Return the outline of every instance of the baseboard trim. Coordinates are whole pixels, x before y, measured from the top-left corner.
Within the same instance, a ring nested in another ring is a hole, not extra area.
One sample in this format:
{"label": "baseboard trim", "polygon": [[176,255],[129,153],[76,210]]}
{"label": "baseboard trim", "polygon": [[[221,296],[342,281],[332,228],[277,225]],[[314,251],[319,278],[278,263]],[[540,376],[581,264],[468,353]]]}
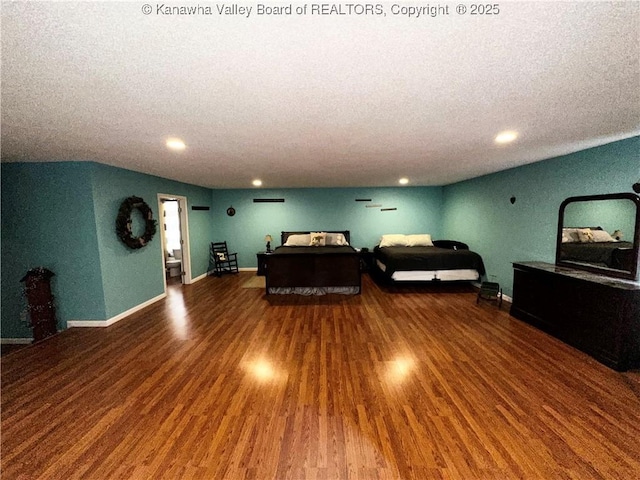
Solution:
{"label": "baseboard trim", "polygon": [[33,342],[33,338],[4,338],[0,339],[0,344],[13,345],[17,345],[30,344]]}
{"label": "baseboard trim", "polygon": [[[248,272],[257,272],[257,267],[239,267],[238,269],[239,271]],[[204,277],[209,276],[216,276],[216,274],[214,270],[210,270],[212,271],[208,271],[204,276]]]}
{"label": "baseboard trim", "polygon": [[166,293],[163,293],[155,297],[109,319],[105,320],[71,320],[67,321],[67,328],[78,327],[100,327],[102,328],[110,326],[128,316],[166,297]]}
{"label": "baseboard trim", "polygon": [[194,278],[192,278],[191,283],[192,284],[203,279],[207,277],[208,274],[206,273]]}

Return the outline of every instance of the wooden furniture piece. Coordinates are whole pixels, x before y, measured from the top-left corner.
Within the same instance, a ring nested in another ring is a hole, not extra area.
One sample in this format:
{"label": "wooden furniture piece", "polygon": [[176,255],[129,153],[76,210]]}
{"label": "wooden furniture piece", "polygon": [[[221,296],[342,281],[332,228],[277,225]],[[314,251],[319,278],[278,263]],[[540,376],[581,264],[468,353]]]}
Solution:
{"label": "wooden furniture piece", "polygon": [[50,282],[50,278],[55,274],[46,268],[38,267],[29,270],[21,280],[25,285],[25,296],[27,300],[30,326],[33,329],[34,343],[57,333],[57,324]]}
{"label": "wooden furniture piece", "polygon": [[[350,246],[330,246],[320,247],[300,246],[288,247],[284,245],[290,235],[310,234],[306,232],[281,232],[281,239],[282,245],[268,255],[264,255],[264,263],[266,278],[266,294],[281,293],[319,294],[328,293],[361,293],[361,275],[360,254]],[[350,240],[349,231],[324,231],[328,233],[342,233],[348,243]]]}
{"label": "wooden furniture piece", "polygon": [[223,242],[212,242],[210,252],[210,262],[214,268],[214,273],[217,277],[225,273],[237,273],[239,272],[237,260],[237,253],[229,253],[226,240]]}
{"label": "wooden furniture piece", "polygon": [[273,252],[269,252],[264,251],[256,253],[257,259],[257,275],[260,276],[265,276],[266,274],[266,257],[272,253]]}
{"label": "wooden furniture piece", "polygon": [[[603,275],[634,280],[638,279],[640,260],[640,196],[632,193],[615,193],[611,194],[570,197],[563,201],[559,209],[558,226],[556,245],[556,264],[576,269],[589,271]],[[627,241],[620,241],[623,234]],[[615,236],[607,234],[614,231]]]}
{"label": "wooden furniture piece", "polygon": [[364,247],[359,250],[360,259],[361,263],[361,272],[368,272],[373,266],[374,262],[374,258],[373,253],[368,248]]}
{"label": "wooden furniture piece", "polygon": [[514,282],[511,315],[535,326],[594,357],[598,361],[618,371],[640,367],[640,282],[614,278],[586,271],[540,262],[514,263]]}

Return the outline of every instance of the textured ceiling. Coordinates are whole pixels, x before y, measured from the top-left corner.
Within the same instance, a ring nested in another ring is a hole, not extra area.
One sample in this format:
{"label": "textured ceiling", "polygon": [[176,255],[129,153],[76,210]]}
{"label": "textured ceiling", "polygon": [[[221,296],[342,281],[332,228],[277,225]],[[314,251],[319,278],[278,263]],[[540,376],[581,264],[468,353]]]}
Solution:
{"label": "textured ceiling", "polygon": [[[218,14],[223,3],[150,2],[151,14],[143,14],[144,2],[2,2],[2,161],[96,161],[213,188],[247,188],[256,177],[267,187],[391,186],[402,176],[410,178],[410,185],[442,185],[640,134],[640,2],[500,2],[498,15],[458,14],[453,3],[441,2],[437,17],[397,15],[393,2],[379,3],[382,15],[311,14],[312,3],[304,16],[294,13],[304,2],[293,3],[291,15],[257,15],[258,3],[241,3],[252,10],[249,15]],[[498,147],[492,140],[503,129],[520,132],[516,142]],[[199,6],[198,15],[168,15],[160,6]],[[169,151],[163,143],[170,136],[182,138],[188,147],[182,152]],[[330,4],[348,13],[348,4]],[[398,3],[404,7],[428,4]]]}

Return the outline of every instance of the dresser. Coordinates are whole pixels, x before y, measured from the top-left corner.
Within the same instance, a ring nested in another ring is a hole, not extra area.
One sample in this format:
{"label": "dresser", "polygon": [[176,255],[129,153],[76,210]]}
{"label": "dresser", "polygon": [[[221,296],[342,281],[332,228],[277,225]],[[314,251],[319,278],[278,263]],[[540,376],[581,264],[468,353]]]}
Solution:
{"label": "dresser", "polygon": [[602,363],[618,371],[640,367],[640,283],[541,262],[513,263],[514,271],[513,299],[511,315],[532,325],[583,351]]}

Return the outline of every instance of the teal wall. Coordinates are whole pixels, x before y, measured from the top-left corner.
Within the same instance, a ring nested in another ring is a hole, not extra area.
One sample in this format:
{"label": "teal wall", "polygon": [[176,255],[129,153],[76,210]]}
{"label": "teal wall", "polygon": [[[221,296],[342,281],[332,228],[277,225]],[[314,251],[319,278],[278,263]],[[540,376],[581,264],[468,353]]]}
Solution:
{"label": "teal wall", "polygon": [[[488,278],[499,282],[507,295],[512,295],[512,261],[544,261],[554,263],[559,206],[566,197],[609,193],[632,192],[631,185],[640,179],[640,136],[629,139],[458,183],[444,187],[444,205],[443,228],[445,236],[468,243],[483,256],[487,270]],[[509,200],[511,196],[516,196],[516,202],[512,205]]]}
{"label": "teal wall", "polygon": [[616,200],[586,201],[577,201],[567,204],[564,211],[563,222],[564,227],[579,226],[600,227],[610,233],[619,230],[623,233],[623,239],[633,240],[633,234],[635,227],[636,209],[636,205],[631,199],[618,199]]}
{"label": "teal wall", "polygon": [[1,245],[2,316],[1,331],[2,338],[31,338],[31,331],[24,322],[27,301],[22,297],[23,284],[19,281],[29,269],[39,266],[45,267],[56,273],[51,282],[60,326],[64,328],[68,319],[105,319],[105,306],[101,282],[101,272],[90,179],[91,164],[82,162],[72,163],[2,163],[1,189],[2,214]]}
{"label": "teal wall", "polygon": [[188,204],[189,230],[192,274],[193,278],[206,273],[208,264],[208,247],[210,239],[211,211],[191,211],[191,205],[211,206],[211,190],[119,168],[93,163],[92,168],[92,180],[95,215],[95,228],[97,232],[99,256],[101,260],[103,285],[107,319],[117,315],[163,293],[163,271],[160,231],[146,248],[131,250],[118,239],[114,232],[115,219],[121,202],[126,198],[133,195],[143,198],[158,218],[158,194],[169,194],[187,197]]}
{"label": "teal wall", "polygon": [[121,202],[130,195],[141,196],[158,216],[157,193],[187,196],[191,253],[192,278],[207,273],[211,223],[211,211],[190,211],[191,205],[211,206],[211,190],[140,173],[90,162],[60,162],[56,163],[2,163],[2,315],[1,338],[28,338],[32,333],[20,319],[25,305],[19,280],[30,267],[45,266],[55,273],[52,283],[60,328],[66,328],[67,320],[106,320],[161,294],[163,290],[163,274],[161,244],[159,232],[146,248],[131,251],[115,236],[115,219]]}
{"label": "teal wall", "polygon": [[[213,224],[212,241],[227,241],[230,249],[238,253],[239,266],[244,267],[256,267],[256,253],[265,249],[264,236],[270,233],[273,237],[272,247],[280,245],[280,232],[295,230],[351,230],[351,244],[355,247],[372,247],[376,245],[381,235],[387,233],[430,233],[434,239],[441,238],[442,225],[442,187],[400,187],[395,188],[370,188],[292,189],[272,190],[268,189],[214,190],[212,194],[213,202]],[[365,208],[366,202],[355,202],[356,198],[372,199],[371,204],[381,204],[383,208],[398,208],[394,211],[382,211],[378,208]],[[285,198],[285,203],[253,203],[253,198]],[[225,212],[230,205],[236,209],[236,215],[230,218]]]}

